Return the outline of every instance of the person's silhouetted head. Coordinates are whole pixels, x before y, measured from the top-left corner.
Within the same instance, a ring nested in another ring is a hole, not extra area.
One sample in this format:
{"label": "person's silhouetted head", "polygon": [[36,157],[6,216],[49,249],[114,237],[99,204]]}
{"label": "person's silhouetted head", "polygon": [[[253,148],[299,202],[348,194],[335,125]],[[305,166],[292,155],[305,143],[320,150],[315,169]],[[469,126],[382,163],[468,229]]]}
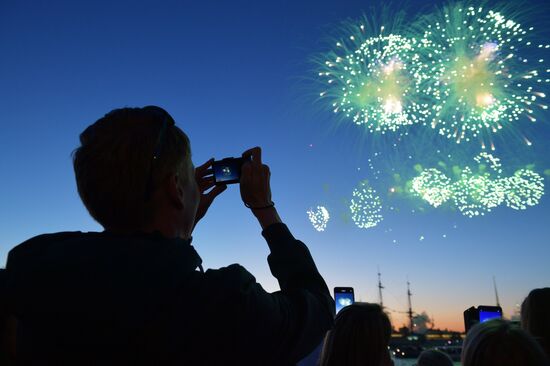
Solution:
{"label": "person's silhouetted head", "polygon": [[327,334],[321,356],[320,366],[360,366],[382,366],[391,365],[388,347],[391,334],[391,324],[388,317],[379,305],[368,303],[355,303],[342,309],[336,317],[334,327]]}
{"label": "person's silhouetted head", "polygon": [[469,331],[464,342],[462,354],[462,366],[547,366],[545,356],[543,351],[533,338],[518,326],[502,319],[493,319],[476,325]]}
{"label": "person's silhouetted head", "polygon": [[453,366],[453,362],[449,355],[443,352],[436,350],[424,350],[420,355],[416,363],[417,366]]}
{"label": "person's silhouetted head", "polygon": [[194,175],[189,139],[175,124],[173,119],[163,108],[152,106],[141,108],[123,108],[113,110],[84,130],[80,136],[81,145],[73,153],[73,163],[79,195],[92,217],[108,230],[126,232],[142,230],[151,225],[159,211],[167,212],[173,210],[167,221],[172,220],[180,226],[172,231],[182,232],[191,230],[194,222],[199,196]]}
{"label": "person's silhouetted head", "polygon": [[523,302],[521,308],[521,326],[539,342],[545,351],[548,357],[550,358],[550,287],[532,290]]}

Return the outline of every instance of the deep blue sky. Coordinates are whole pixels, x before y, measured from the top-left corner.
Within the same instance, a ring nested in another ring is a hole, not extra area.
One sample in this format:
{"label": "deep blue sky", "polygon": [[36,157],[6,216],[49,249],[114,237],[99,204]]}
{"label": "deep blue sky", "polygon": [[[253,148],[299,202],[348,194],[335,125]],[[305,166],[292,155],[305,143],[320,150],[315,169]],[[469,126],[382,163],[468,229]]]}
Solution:
{"label": "deep blue sky", "polygon": [[[405,311],[407,276],[412,283],[414,309],[434,315],[437,326],[461,327],[463,310],[471,305],[493,304],[492,275],[496,276],[505,313],[509,315],[530,289],[550,284],[550,198],[545,194],[540,205],[521,212],[502,207],[483,218],[468,219],[449,209],[410,213],[417,202],[402,203],[400,211],[388,213],[382,225],[368,230],[357,229],[345,216],[352,189],[363,179],[374,179],[366,161],[376,151],[370,138],[354,127],[334,129],[335,119],[312,101],[318,90],[311,88],[310,78],[315,77],[310,60],[317,53],[327,49],[326,37],[341,20],[358,17],[369,8],[373,1],[234,1],[230,2],[150,1],[25,1],[3,0],[0,5],[0,264],[4,264],[8,249],[28,238],[44,232],[102,229],[88,216],[76,192],[70,156],[83,129],[115,107],[157,104],[167,109],[191,139],[195,165],[213,157],[235,156],[251,146],[263,146],[265,162],[271,166],[273,198],[282,216],[296,236],[307,243],[330,287],[354,286],[358,300],[377,301],[376,274],[378,265],[383,273],[386,306]],[[221,195],[194,233],[194,242],[207,268],[215,268],[239,261],[269,290],[278,289],[265,260],[268,250],[260,235],[260,229],[240,200],[236,185]],[[325,233],[314,232],[307,218],[306,209],[319,204],[327,206],[333,216]],[[535,127],[540,149],[529,152],[529,160],[540,161],[538,168],[548,169],[548,160],[540,156],[550,136],[546,117]],[[381,172],[379,187],[390,187],[385,177],[390,163],[382,157],[376,161]],[[549,4],[533,5],[539,15],[549,11]],[[402,325],[402,315],[393,313],[395,326]],[[543,21],[542,35],[549,39],[548,23]],[[404,169],[411,165],[405,160],[391,166]],[[507,150],[510,155],[524,156],[523,150]],[[424,2],[402,2],[412,8]]]}

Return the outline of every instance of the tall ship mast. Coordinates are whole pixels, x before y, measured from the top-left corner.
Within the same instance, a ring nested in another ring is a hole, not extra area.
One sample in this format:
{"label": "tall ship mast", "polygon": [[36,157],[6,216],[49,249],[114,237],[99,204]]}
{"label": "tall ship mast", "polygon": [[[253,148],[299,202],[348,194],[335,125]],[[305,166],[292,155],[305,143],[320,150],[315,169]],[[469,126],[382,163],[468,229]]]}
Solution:
{"label": "tall ship mast", "polygon": [[497,288],[495,276],[493,274],[493,283],[495,294],[496,302],[496,306],[497,306],[501,307],[500,306],[499,298]]}
{"label": "tall ship mast", "polygon": [[413,331],[413,315],[411,299],[412,294],[410,290],[410,283],[407,279],[407,290],[408,302],[409,308],[407,313],[409,318],[409,326],[410,332],[412,335]]}
{"label": "tall ship mast", "polygon": [[383,287],[381,281],[381,275],[379,267],[378,270],[378,281],[379,299],[379,303],[382,310],[384,309],[382,291]]}

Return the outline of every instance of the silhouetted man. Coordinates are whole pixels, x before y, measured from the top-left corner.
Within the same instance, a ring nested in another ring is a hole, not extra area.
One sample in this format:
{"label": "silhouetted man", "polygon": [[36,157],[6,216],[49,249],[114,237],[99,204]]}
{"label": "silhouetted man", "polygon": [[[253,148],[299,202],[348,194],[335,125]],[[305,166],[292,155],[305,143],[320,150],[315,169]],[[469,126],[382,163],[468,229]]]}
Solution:
{"label": "silhouetted man", "polygon": [[192,163],[189,140],[166,111],[158,107],[151,106],[143,108],[125,108],[112,111],[87,128],[80,136],[81,146],[74,151],[73,160],[78,192],[90,215],[105,228],[103,232],[64,232],[37,236],[15,247],[9,254],[6,271],[9,309],[17,320],[17,360],[21,365],[248,365],[283,365],[295,363],[315,347],[332,324],[334,306],[326,285],[305,245],[294,238],[281,220],[271,199],[269,167],[262,163],[260,147],[246,151],[240,182],[241,197],[259,222],[271,251],[268,261],[272,274],[278,279],[281,291],[269,294],[256,282],[254,277],[238,264],[203,272],[200,258],[191,244],[192,231],[212,202],[227,187],[214,185],[211,169],[212,160],[195,169]]}

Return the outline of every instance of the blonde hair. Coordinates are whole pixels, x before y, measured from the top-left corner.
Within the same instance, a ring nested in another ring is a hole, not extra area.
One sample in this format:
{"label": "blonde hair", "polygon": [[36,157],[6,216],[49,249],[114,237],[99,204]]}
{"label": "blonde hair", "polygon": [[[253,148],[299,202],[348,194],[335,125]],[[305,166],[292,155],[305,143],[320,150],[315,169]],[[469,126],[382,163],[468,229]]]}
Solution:
{"label": "blonde hair", "polygon": [[390,360],[388,348],[391,335],[391,324],[389,318],[378,304],[366,303],[355,303],[343,308],[336,317],[333,329],[327,333],[321,356],[320,366],[381,366],[389,364]]}
{"label": "blonde hair", "polygon": [[191,160],[191,155],[189,139],[175,124],[173,119],[163,108],[152,106],[141,108],[123,108],[113,110],[85,129],[80,135],[81,146],[73,151],[73,163],[78,191],[81,198],[90,215],[106,229],[117,230],[137,230],[149,223],[154,214],[155,206],[151,199],[152,193],[158,188],[159,184],[171,174],[177,173],[186,183],[190,177],[185,176],[189,170],[184,168]]}
{"label": "blonde hair", "polygon": [[493,319],[476,325],[469,331],[464,342],[462,354],[462,366],[469,366],[543,366],[547,365],[544,353],[538,344],[524,331],[518,326],[502,319]]}

